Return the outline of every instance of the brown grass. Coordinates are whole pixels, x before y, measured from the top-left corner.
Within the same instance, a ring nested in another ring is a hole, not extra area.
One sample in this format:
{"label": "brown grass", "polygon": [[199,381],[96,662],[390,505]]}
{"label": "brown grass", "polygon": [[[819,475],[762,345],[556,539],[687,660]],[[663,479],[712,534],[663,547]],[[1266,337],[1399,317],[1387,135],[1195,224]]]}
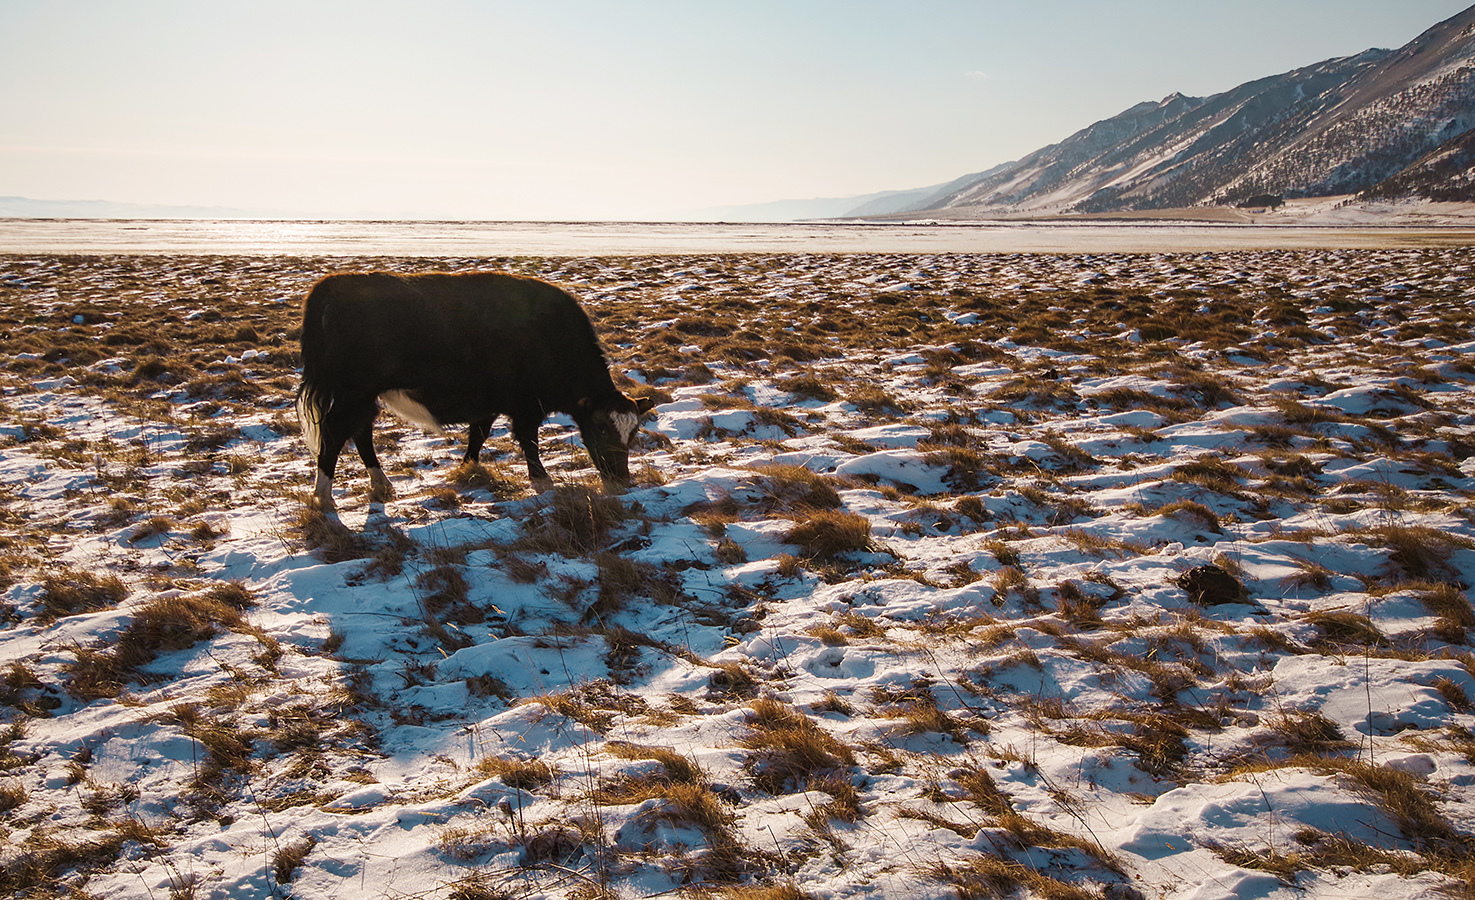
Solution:
{"label": "brown grass", "polygon": [[747,764],[759,787],[772,795],[803,789],[815,777],[835,774],[855,764],[855,757],[850,749],[799,710],[779,700],[756,700],[750,706],[753,714],[749,733],[739,742],[750,751]]}
{"label": "brown grass", "polygon": [[1388,647],[1389,641],[1367,616],[1345,610],[1312,611],[1303,616],[1301,620],[1318,628],[1321,635],[1310,644],[1317,649],[1336,651],[1360,648]]}
{"label": "brown grass", "polygon": [[555,486],[550,504],[533,512],[524,524],[525,536],[518,541],[514,549],[553,553],[571,557],[584,556],[602,549],[611,530],[631,516],[629,512],[617,497],[609,496],[594,488],[577,484]]}
{"label": "brown grass", "polygon": [[1284,710],[1269,718],[1267,725],[1280,742],[1291,754],[1333,754],[1356,746],[1347,740],[1338,725],[1319,711],[1311,710]]}
{"label": "brown grass", "polygon": [[497,778],[510,787],[529,792],[547,787],[557,777],[557,771],[541,760],[526,760],[513,758],[486,756],[478,760],[473,767],[474,772],[486,777]]}
{"label": "brown grass", "polygon": [[100,576],[91,572],[72,569],[62,569],[48,574],[42,579],[42,590],[39,601],[41,608],[39,615],[44,623],[66,616],[114,608],[125,600],[129,591],[121,580],[112,575]]}
{"label": "brown grass", "polygon": [[[70,667],[71,679],[69,688],[74,695],[85,700],[115,697],[129,681],[140,677],[140,669],[164,652],[186,649],[215,636],[223,629],[239,629],[245,624],[239,609],[208,594],[164,597],[151,601],[136,611],[132,620],[109,649],[74,648],[77,658]],[[230,595],[231,591],[217,588],[214,593]]]}
{"label": "brown grass", "polygon": [[767,464],[753,468],[759,475],[757,486],[761,495],[759,506],[765,513],[839,509],[842,504],[834,479],[798,465]]}
{"label": "brown grass", "polygon": [[500,464],[485,465],[479,462],[462,462],[447,475],[449,482],[459,491],[468,492],[480,490],[490,492],[497,500],[508,500],[523,496],[525,487],[524,482],[516,476],[510,467]]}
{"label": "brown grass", "polygon": [[1449,564],[1449,557],[1455,549],[1475,547],[1475,542],[1428,526],[1408,525],[1395,523],[1354,530],[1348,533],[1375,546],[1381,546],[1389,551],[1389,563],[1408,579],[1428,581],[1456,581],[1456,574]]}
{"label": "brown grass", "polygon": [[279,846],[273,855],[272,862],[275,881],[281,886],[293,882],[298,870],[317,843],[317,839],[311,835],[298,841]]}
{"label": "brown grass", "polygon": [[66,873],[73,870],[97,869],[116,861],[125,839],[118,832],[110,832],[74,839],[64,837],[45,827],[39,827],[30,833],[0,866],[0,893],[13,897],[46,896],[66,896],[66,890],[60,879]]}
{"label": "brown grass", "polygon": [[1415,855],[1378,848],[1343,834],[1329,835],[1312,828],[1296,832],[1295,838],[1301,849],[1277,852],[1274,848],[1261,850],[1240,846],[1209,845],[1209,849],[1226,862],[1245,868],[1271,872],[1289,886],[1296,886],[1296,874],[1315,868],[1331,871],[1346,870],[1366,872],[1381,868],[1406,878],[1427,870],[1427,862]]}
{"label": "brown grass", "polygon": [[871,527],[869,520],[862,516],[848,512],[831,510],[820,510],[807,515],[784,534],[783,541],[800,547],[809,560],[830,561],[840,554],[871,549],[870,531]]}
{"label": "brown grass", "polygon": [[1062,881],[1021,863],[995,856],[979,856],[960,863],[937,862],[928,866],[925,871],[930,878],[949,884],[957,893],[958,900],[986,900],[1011,897],[1022,891],[1049,900],[1099,900],[1100,894],[1088,888]]}
{"label": "brown grass", "polygon": [[304,505],[297,510],[290,527],[310,552],[328,564],[370,557],[375,553],[368,540],[362,535],[350,530],[334,517],[313,506]]}
{"label": "brown grass", "polygon": [[805,892],[792,882],[785,882],[777,884],[757,884],[722,888],[710,893],[721,900],[816,900],[816,895]]}
{"label": "brown grass", "polygon": [[22,782],[16,780],[8,780],[0,784],[0,812],[8,812],[24,805],[29,798],[29,793]]}
{"label": "brown grass", "polygon": [[997,817],[1005,815],[1013,811],[1013,805],[1007,794],[1000,790],[991,775],[985,768],[967,765],[951,775],[962,789],[966,798],[977,805],[988,815]]}

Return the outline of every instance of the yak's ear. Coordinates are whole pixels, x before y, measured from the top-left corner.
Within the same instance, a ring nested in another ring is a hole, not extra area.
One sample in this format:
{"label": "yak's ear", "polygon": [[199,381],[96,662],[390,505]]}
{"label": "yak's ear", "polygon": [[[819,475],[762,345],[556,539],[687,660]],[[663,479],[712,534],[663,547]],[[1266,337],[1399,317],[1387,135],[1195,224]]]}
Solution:
{"label": "yak's ear", "polygon": [[651,411],[656,405],[654,399],[647,397],[643,397],[636,400],[637,414],[643,415]]}
{"label": "yak's ear", "polygon": [[589,414],[594,408],[594,403],[592,399],[588,397],[583,397],[576,402],[575,407],[575,412],[583,414]]}

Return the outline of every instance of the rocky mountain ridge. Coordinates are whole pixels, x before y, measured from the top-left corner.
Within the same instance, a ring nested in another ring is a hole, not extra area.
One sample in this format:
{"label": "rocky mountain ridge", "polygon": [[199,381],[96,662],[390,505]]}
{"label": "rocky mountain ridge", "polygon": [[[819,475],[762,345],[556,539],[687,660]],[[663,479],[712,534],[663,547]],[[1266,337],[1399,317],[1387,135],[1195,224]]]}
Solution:
{"label": "rocky mountain ridge", "polygon": [[1470,131],[1475,125],[1475,11],[1474,7],[1438,24],[1398,50],[1369,50],[1253,81],[1202,99],[1175,93],[1158,102],[1143,102],[1003,167],[956,181],[905,213],[928,212],[954,217],[1016,213],[1092,213],[1245,203],[1257,197],[1296,198],[1357,194],[1378,199],[1409,197],[1455,201],[1475,200],[1471,171]]}

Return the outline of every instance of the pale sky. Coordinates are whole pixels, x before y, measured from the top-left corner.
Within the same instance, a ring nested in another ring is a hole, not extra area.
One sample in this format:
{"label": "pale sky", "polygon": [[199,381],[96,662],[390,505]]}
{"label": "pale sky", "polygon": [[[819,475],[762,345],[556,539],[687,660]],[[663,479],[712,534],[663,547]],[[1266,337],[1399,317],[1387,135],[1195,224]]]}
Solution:
{"label": "pale sky", "polygon": [[314,217],[544,219],[679,219],[703,208],[798,198],[839,197],[933,185],[1019,157],[1139,102],[1178,92],[1198,96],[1369,47],[1395,48],[1468,5],[1464,0],[902,0],[670,0],[538,0],[531,2],[324,0],[0,0],[0,196],[232,207]]}

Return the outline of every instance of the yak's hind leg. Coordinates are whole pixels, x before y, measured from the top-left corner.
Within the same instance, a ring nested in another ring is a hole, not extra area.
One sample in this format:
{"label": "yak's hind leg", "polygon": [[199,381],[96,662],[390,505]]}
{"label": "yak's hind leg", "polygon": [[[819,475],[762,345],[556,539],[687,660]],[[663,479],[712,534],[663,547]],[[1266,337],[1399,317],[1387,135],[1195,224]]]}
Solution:
{"label": "yak's hind leg", "polygon": [[[378,472],[378,460],[373,454],[371,436],[373,422],[377,414],[377,405],[372,397],[357,402],[340,400],[334,403],[321,424],[322,441],[318,456],[314,497],[319,508],[326,512],[332,512],[335,508],[332,493],[332,484],[338,458],[351,436],[366,464]],[[369,448],[368,455],[363,454],[365,443]]]}
{"label": "yak's hind leg", "polygon": [[383,471],[374,448],[372,431],[373,419],[354,435],[354,442],[360,456],[365,465],[369,479],[369,503],[382,503],[392,498],[393,494],[392,486]]}

